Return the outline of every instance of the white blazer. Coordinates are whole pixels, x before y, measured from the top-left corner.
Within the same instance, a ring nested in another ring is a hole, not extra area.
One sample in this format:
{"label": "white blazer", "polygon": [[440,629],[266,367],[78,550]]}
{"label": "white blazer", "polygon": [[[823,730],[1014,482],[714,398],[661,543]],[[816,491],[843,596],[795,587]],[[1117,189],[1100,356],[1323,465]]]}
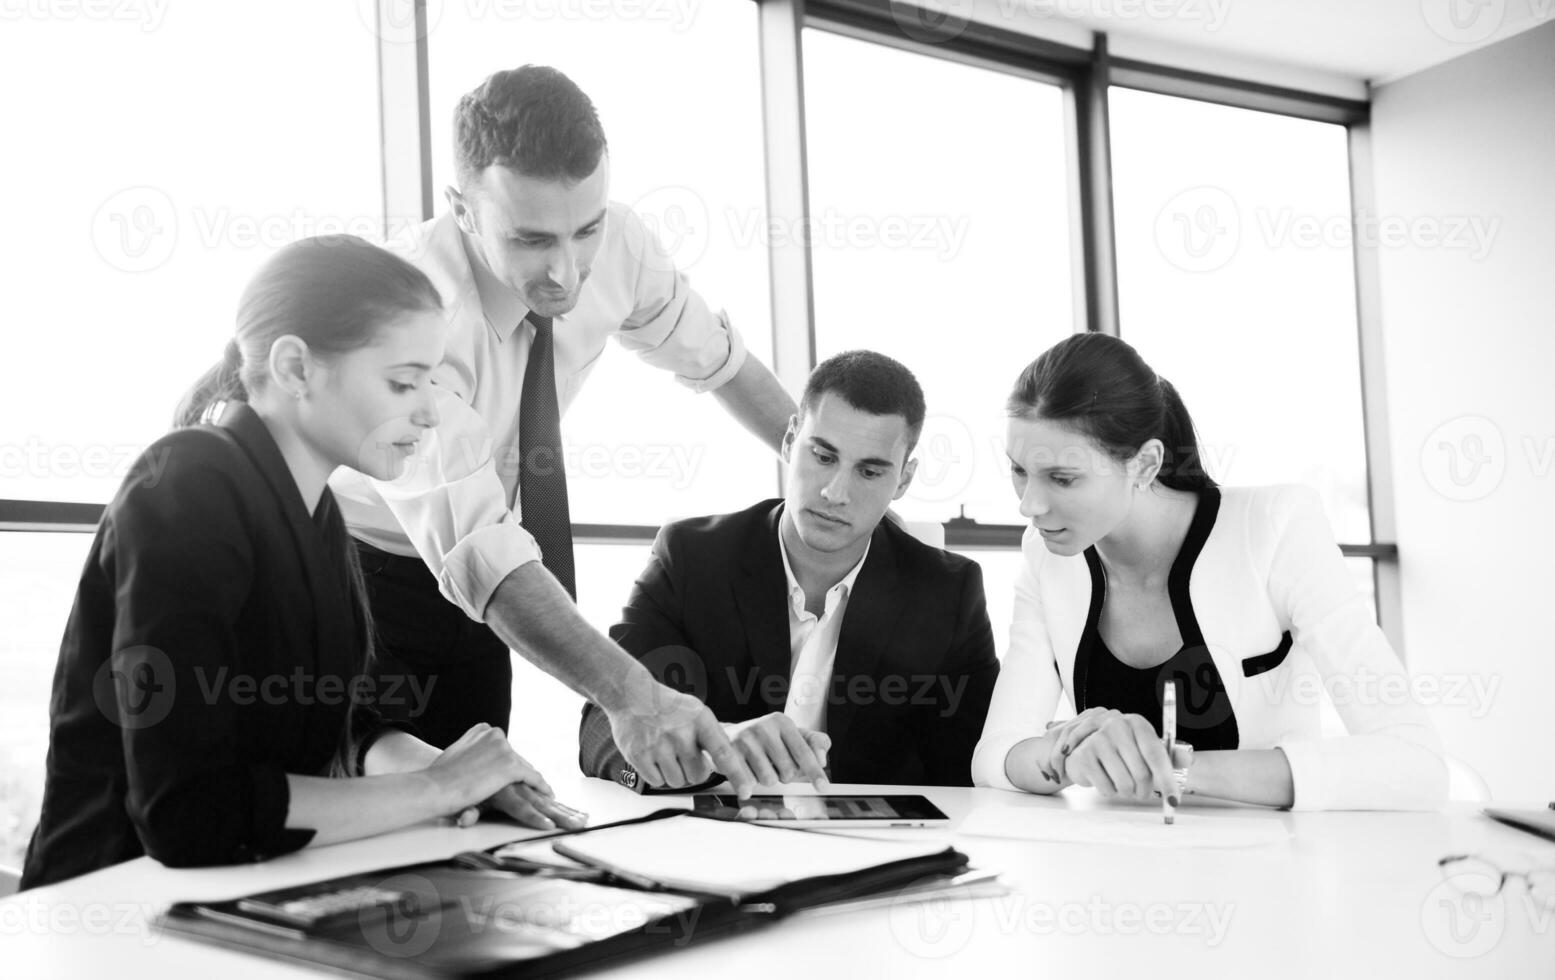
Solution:
{"label": "white blazer", "polygon": [[[1223,488],[1219,512],[1191,572],[1188,596],[1232,704],[1243,749],[1281,748],[1290,764],[1296,809],[1404,809],[1436,807],[1445,799],[1447,780],[1438,737],[1424,709],[1411,698],[1409,678],[1351,578],[1316,494],[1306,487]],[[1024,565],[1017,578],[1011,639],[972,766],[974,784],[1015,789],[1005,773],[1005,759],[1017,742],[1043,734],[1062,693],[1073,707],[1074,664],[1092,598],[1092,581],[1085,558],[1053,556],[1030,527],[1023,541]],[[1324,739],[1319,728],[1322,698],[1331,699],[1349,735]],[[1285,658],[1270,669],[1268,655],[1289,631],[1293,641]]]}

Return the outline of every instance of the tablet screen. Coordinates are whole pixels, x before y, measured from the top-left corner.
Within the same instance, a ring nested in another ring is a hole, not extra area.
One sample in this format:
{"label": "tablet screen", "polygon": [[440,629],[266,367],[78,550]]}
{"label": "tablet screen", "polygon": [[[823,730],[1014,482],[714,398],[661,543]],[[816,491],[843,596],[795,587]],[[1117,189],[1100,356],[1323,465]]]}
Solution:
{"label": "tablet screen", "polygon": [[[695,811],[728,819],[858,822],[946,821],[948,817],[926,798],[919,795],[786,795],[754,796],[742,803],[734,794],[696,794]],[[742,805],[747,811],[741,815]]]}

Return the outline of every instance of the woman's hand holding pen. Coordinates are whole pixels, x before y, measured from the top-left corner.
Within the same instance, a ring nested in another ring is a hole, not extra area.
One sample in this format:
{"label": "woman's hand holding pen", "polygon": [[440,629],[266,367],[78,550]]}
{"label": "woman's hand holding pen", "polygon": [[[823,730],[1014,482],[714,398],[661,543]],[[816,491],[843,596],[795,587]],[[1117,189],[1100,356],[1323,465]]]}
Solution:
{"label": "woman's hand holding pen", "polygon": [[1126,715],[1112,709],[1089,709],[1073,722],[1053,754],[1063,760],[1060,772],[1076,785],[1095,788],[1102,797],[1147,802],[1175,795],[1175,779],[1163,743],[1148,720],[1138,715]]}

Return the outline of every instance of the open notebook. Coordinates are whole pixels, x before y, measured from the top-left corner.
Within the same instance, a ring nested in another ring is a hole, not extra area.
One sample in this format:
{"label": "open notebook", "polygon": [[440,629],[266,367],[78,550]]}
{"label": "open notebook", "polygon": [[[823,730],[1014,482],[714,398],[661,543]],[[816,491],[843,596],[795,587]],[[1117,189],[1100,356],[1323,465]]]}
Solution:
{"label": "open notebook", "polygon": [[770,891],[804,879],[856,873],[872,867],[942,854],[949,848],[945,842],[895,841],[845,837],[794,829],[757,826],[748,823],[715,821],[688,815],[612,827],[552,842],[554,852],[583,864],[640,879],[668,889],[737,897]]}

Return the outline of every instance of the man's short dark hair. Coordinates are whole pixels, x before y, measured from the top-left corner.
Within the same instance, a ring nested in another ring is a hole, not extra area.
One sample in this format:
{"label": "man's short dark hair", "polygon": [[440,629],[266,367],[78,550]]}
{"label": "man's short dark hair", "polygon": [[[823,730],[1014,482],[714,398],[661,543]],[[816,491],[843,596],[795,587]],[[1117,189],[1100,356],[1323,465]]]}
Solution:
{"label": "man's short dark hair", "polygon": [[579,181],[594,173],[608,146],[596,111],[589,97],[561,72],[546,66],[527,65],[493,74],[478,87],[461,98],[455,113],[454,128],[457,174],[461,189],[467,190],[487,167],[498,163],[526,176],[546,180]]}
{"label": "man's short dark hair", "polygon": [[821,399],[828,392],[836,394],[855,409],[875,415],[898,415],[905,419],[908,429],[908,454],[914,448],[922,429],[926,412],[924,394],[914,375],[901,363],[883,354],[867,350],[856,350],[837,354],[818,365],[809,376],[799,406],[800,418],[814,410]]}

